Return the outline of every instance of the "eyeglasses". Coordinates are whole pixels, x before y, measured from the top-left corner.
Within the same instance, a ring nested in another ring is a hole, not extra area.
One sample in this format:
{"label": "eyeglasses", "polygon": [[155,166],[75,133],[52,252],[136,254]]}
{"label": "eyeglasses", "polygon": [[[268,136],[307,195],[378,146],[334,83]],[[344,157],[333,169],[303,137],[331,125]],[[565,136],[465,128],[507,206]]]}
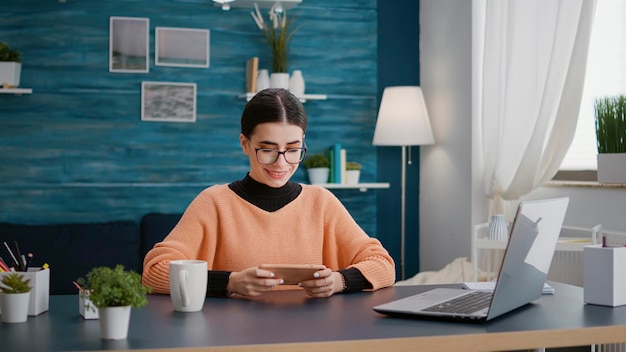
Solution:
{"label": "eyeglasses", "polygon": [[302,162],[305,157],[307,149],[305,145],[305,147],[289,148],[284,151],[280,151],[276,149],[268,148],[260,148],[252,147],[255,149],[257,161],[261,164],[266,165],[274,164],[277,160],[280,154],[282,154],[288,164],[298,164]]}

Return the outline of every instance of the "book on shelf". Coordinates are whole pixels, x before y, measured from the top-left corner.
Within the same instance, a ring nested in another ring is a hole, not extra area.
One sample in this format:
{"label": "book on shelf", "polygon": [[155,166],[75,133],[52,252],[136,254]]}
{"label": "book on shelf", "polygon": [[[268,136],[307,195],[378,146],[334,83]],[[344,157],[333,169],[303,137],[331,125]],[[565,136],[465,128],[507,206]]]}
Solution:
{"label": "book on shelf", "polygon": [[340,143],[336,143],[329,148],[330,169],[330,173],[329,182],[334,183],[341,184],[346,183],[346,174],[345,169],[347,157],[346,155],[346,151]]}
{"label": "book on shelf", "polygon": [[258,57],[252,57],[247,61],[246,66],[246,87],[247,93],[256,93],[257,89],[258,64]]}

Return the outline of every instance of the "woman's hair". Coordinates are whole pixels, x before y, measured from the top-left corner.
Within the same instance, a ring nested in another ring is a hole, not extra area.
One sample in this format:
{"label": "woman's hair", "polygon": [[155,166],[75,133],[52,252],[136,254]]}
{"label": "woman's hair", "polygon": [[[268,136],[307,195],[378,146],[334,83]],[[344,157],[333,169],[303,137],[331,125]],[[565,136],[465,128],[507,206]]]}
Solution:
{"label": "woman's hair", "polygon": [[268,88],[259,92],[247,103],[242,114],[241,121],[241,133],[248,138],[250,138],[256,126],[263,123],[274,122],[284,122],[301,127],[304,133],[306,132],[307,122],[307,118],[302,103],[295,96],[285,89]]}

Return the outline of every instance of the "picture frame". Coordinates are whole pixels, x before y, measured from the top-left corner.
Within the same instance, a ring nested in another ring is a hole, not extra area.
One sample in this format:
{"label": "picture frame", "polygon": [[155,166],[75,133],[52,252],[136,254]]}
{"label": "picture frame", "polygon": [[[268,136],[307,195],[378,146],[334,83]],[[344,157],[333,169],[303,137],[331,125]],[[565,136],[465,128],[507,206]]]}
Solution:
{"label": "picture frame", "polygon": [[162,82],[157,82],[143,81],[141,93],[141,121],[148,121],[173,122],[185,122],[192,123],[196,121],[197,87],[196,83]]}
{"label": "picture frame", "polygon": [[206,29],[184,28],[160,27],[155,27],[155,65],[160,66],[190,67],[207,68],[210,66],[210,31]]}
{"label": "picture frame", "polygon": [[136,73],[145,73],[149,72],[149,19],[137,17],[126,17],[110,16],[110,23],[109,54],[109,72]]}

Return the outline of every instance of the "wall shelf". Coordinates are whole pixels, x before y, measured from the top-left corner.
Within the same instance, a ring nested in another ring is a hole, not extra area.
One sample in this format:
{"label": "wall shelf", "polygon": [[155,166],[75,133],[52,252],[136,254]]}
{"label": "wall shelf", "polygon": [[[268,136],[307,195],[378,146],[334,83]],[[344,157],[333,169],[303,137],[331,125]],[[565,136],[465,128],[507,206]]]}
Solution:
{"label": "wall shelf", "polygon": [[[308,100],[327,100],[327,95],[323,94],[305,94],[301,96],[297,96],[297,97],[300,101],[304,103]],[[238,96],[241,99],[246,99],[246,101],[250,101],[254,95],[257,93],[245,93],[247,94],[242,94]]]}
{"label": "wall shelf", "polygon": [[13,94],[17,95],[26,94],[30,94],[32,93],[32,89],[28,88],[0,88],[0,94]]}
{"label": "wall shelf", "polygon": [[330,189],[359,189],[362,193],[370,189],[386,189],[390,187],[390,183],[366,183],[350,184],[328,183],[322,184],[315,184],[325,188]]}

